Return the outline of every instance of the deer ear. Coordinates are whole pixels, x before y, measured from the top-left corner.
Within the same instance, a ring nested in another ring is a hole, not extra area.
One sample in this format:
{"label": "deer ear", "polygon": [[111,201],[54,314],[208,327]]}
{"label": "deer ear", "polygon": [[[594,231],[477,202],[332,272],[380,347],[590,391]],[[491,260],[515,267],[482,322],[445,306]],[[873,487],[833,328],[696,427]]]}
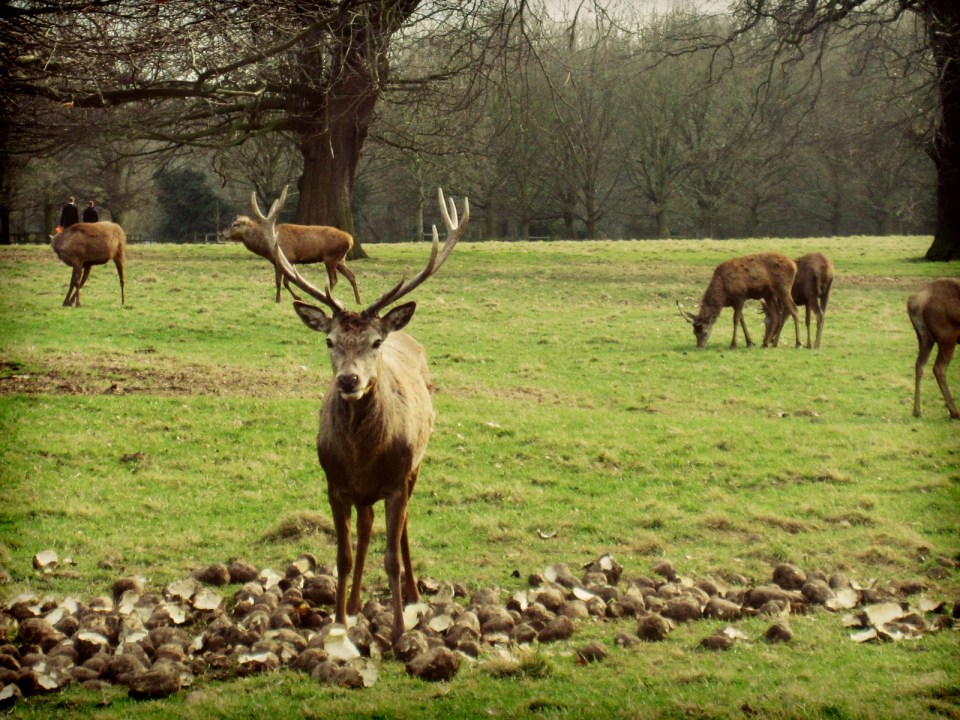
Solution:
{"label": "deer ear", "polygon": [[319,332],[329,333],[332,323],[332,319],[327,316],[320,308],[303,302],[294,301],[294,308],[301,319],[308,327]]}
{"label": "deer ear", "polygon": [[403,329],[409,322],[412,318],[416,309],[416,302],[410,302],[398,306],[389,311],[381,320],[382,329],[386,332],[393,332]]}

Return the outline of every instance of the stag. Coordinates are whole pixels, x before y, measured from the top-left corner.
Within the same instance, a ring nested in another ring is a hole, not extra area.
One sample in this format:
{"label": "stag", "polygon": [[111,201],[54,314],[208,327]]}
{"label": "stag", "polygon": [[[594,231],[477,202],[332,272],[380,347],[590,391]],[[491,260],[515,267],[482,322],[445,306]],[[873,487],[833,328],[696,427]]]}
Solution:
{"label": "stag", "polygon": [[[825,313],[834,276],[834,268],[830,259],[820,253],[809,253],[796,259],[797,272],[792,287],[791,296],[797,306],[805,306],[805,319],[807,338],[806,347],[820,349]],[[780,308],[764,301],[762,305],[765,316],[765,324],[769,335],[772,327],[773,346],[777,345],[786,317]],[[816,316],[817,326],[815,343],[811,346],[811,312]]]}
{"label": "stag", "polygon": [[[357,304],[362,303],[355,276],[343,261],[353,245],[353,237],[348,233],[330,226],[309,226],[290,224],[280,224],[275,227],[283,253],[291,264],[309,264],[321,262],[325,265],[330,289],[334,288],[338,281],[338,271],[346,277],[352,286]],[[239,216],[223,234],[227,240],[243,243],[246,248],[272,262],[275,266],[276,302],[281,302],[281,282],[296,300],[301,299],[290,287],[289,281],[271,256],[270,243],[265,233],[267,218],[260,212],[255,191],[251,195],[251,203],[254,217]]]}
{"label": "stag", "polygon": [[907,304],[908,313],[917,335],[919,350],[915,366],[915,389],[913,415],[918,418],[921,414],[920,390],[923,371],[935,343],[939,349],[934,364],[933,372],[945,401],[951,418],[960,419],[958,411],[947,383],[946,371],[960,337],[960,279],[946,278],[932,281],[909,297]]}
{"label": "stag", "polygon": [[78,223],[64,229],[55,236],[51,236],[52,248],[61,261],[72,268],[72,274],[67,294],[62,305],[80,307],[80,291],[88,279],[92,266],[106,263],[111,260],[115,263],[118,273],[121,293],[121,305],[125,304],[125,277],[124,273],[126,242],[125,233],[119,225],[109,222],[98,222],[94,223]]}
{"label": "stag", "polygon": [[[360,313],[346,310],[331,294],[307,282],[285,256],[274,223],[287,191],[273,204],[264,224],[274,262],[291,282],[330,309],[329,317],[320,307],[297,301],[293,307],[307,327],[325,334],[334,375],[322,403],[317,441],[318,457],[327,479],[327,491],[337,538],[337,584],[335,621],[344,625],[348,615],[360,612],[361,582],[377,501],[384,500],[386,517],[386,544],[384,564],[390,587],[393,616],[392,638],[395,642],[404,631],[401,597],[407,604],[420,599],[411,562],[408,534],[408,507],[434,421],[428,365],[423,347],[403,330],[413,316],[416,306],[412,301],[383,312],[435,274],[466,231],[469,220],[469,203],[465,200],[462,222],[451,199],[448,207],[441,190],[438,194],[447,237],[441,251],[437,230],[434,225],[431,252],[425,268],[411,280],[401,281]],[[351,545],[351,514],[357,508],[355,566]],[[347,600],[347,581],[353,569],[352,589]]]}
{"label": "stag", "polygon": [[[753,345],[743,318],[743,306],[747,299],[758,299],[780,303],[794,319],[797,346],[800,347],[799,321],[796,307],[790,295],[790,291],[796,272],[796,266],[793,261],[779,253],[760,253],[727,260],[718,265],[704,294],[697,315],[684,311],[678,301],[677,306],[682,317],[692,324],[698,348],[703,348],[708,340],[718,316],[724,307],[734,308],[732,348],[736,348],[738,323],[742,328],[747,346]],[[767,347],[772,340],[772,332],[766,331],[762,346]]]}

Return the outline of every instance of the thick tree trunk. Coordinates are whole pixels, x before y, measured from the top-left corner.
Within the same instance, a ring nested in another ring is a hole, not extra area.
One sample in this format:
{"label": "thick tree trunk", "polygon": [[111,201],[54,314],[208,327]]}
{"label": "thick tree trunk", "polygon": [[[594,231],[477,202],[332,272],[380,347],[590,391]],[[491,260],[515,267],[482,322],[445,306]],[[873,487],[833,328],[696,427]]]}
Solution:
{"label": "thick tree trunk", "polygon": [[655,212],[655,217],[657,225],[657,237],[663,239],[670,239],[669,214],[667,209],[661,206]]}
{"label": "thick tree trunk", "polygon": [[[289,126],[297,133],[304,162],[303,173],[299,181],[300,197],[296,217],[297,223],[331,225],[354,235],[354,244],[348,259],[367,258],[353,219],[352,205],[354,183],[362,149],[367,138],[377,102],[389,75],[388,51],[392,36],[410,16],[421,0],[386,0],[361,7],[362,11],[348,17],[344,26],[333,32],[341,46],[329,71],[331,82],[322,93],[310,93],[308,107],[299,110]],[[312,54],[315,48],[307,47],[301,55],[303,66],[322,68],[326,58]]]}
{"label": "thick tree trunk", "polygon": [[937,217],[934,241],[926,254],[926,260],[947,261],[960,259],[960,4],[953,0],[933,0],[930,4],[925,18],[935,61],[939,71],[939,91],[941,103],[941,117],[931,152],[937,175]]}
{"label": "thick tree trunk", "polygon": [[300,196],[296,216],[296,223],[308,225],[328,225],[336,227],[354,236],[354,246],[347,258],[352,259],[368,257],[363,248],[355,227],[352,210],[353,187],[362,141],[351,142],[344,137],[343,128],[335,128],[329,132],[319,131],[301,138],[300,145],[304,160],[303,171],[298,183]]}

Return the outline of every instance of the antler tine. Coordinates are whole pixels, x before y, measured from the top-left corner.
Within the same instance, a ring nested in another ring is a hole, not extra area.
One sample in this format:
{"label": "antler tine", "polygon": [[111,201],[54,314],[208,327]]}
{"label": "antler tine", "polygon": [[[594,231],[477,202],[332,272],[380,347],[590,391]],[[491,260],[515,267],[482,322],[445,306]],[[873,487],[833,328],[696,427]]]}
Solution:
{"label": "antler tine", "polygon": [[447,231],[447,236],[442,250],[439,250],[439,235],[435,224],[432,228],[432,239],[430,255],[424,270],[408,281],[401,280],[398,284],[386,292],[376,301],[363,311],[364,315],[371,316],[375,315],[388,306],[408,294],[432,275],[443,265],[455,246],[466,232],[469,222],[469,199],[464,197],[464,211],[462,220],[459,219],[455,202],[451,199],[445,199],[442,188],[438,188],[438,198],[441,212]]}
{"label": "antler tine", "polygon": [[254,217],[258,219],[262,223],[267,221],[267,219],[262,213],[259,207],[256,190],[253,190],[251,194],[251,202],[252,210]]}
{"label": "antler tine", "polygon": [[256,215],[262,219],[263,231],[271,258],[275,264],[288,279],[312,297],[329,307],[335,314],[344,310],[344,306],[330,294],[329,290],[321,290],[304,278],[294,266],[288,260],[282,250],[276,230],[276,222],[287,196],[288,186],[285,186],[279,199],[273,202],[267,217],[264,217],[260,211],[256,198],[256,193],[252,194],[252,202]]}

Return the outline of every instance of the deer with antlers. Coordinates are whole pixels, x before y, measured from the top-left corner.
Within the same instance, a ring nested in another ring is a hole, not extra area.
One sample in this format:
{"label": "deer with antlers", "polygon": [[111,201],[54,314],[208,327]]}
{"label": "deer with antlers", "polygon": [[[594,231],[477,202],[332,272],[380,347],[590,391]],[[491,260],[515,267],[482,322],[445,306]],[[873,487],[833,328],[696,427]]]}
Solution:
{"label": "deer with antlers", "polygon": [[[331,226],[311,226],[273,223],[284,255],[291,265],[323,262],[327,272],[330,290],[336,285],[338,280],[338,271],[346,277],[352,286],[357,304],[361,302],[355,276],[343,261],[353,245],[353,237],[348,233]],[[250,251],[272,262],[275,266],[276,302],[281,302],[281,283],[297,301],[301,299],[290,287],[289,281],[272,257],[266,230],[267,218],[260,212],[255,191],[250,194],[253,217],[239,216],[223,234],[227,240],[241,242]]]}
{"label": "deer with antlers", "polygon": [[[734,258],[720,263],[715,269],[711,280],[703,295],[698,313],[694,314],[683,309],[677,300],[677,306],[682,317],[693,326],[697,347],[705,347],[717,318],[724,307],[732,307],[734,311],[731,348],[736,348],[738,326],[742,327],[747,346],[753,345],[743,318],[743,306],[748,299],[761,299],[776,303],[787,311],[794,320],[796,335],[796,345],[800,347],[799,323],[797,310],[790,293],[797,269],[794,262],[780,253],[765,252]],[[768,327],[763,340],[764,348],[772,343],[773,335],[772,329]]]}
{"label": "deer with antlers", "polygon": [[[336,532],[338,580],[334,621],[346,625],[347,615],[360,612],[361,581],[374,518],[373,507],[381,499],[386,505],[386,544],[384,562],[390,588],[393,618],[392,639],[396,641],[404,631],[402,605],[420,600],[411,560],[408,533],[408,506],[432,429],[434,419],[428,363],[423,347],[403,330],[415,313],[416,303],[410,301],[383,312],[432,276],[443,264],[466,231],[469,220],[469,202],[465,199],[462,221],[451,199],[448,206],[441,189],[437,194],[448,235],[441,250],[435,225],[428,264],[412,279],[398,283],[360,313],[347,310],[329,291],[315,287],[287,260],[278,241],[275,222],[287,194],[285,189],[265,219],[264,228],[274,262],[289,280],[329,310],[298,301],[293,306],[306,326],[326,335],[334,376],[322,403],[317,444],[318,457],[327,479],[328,497]],[[357,540],[355,565],[351,544],[351,517],[354,506],[357,510]],[[352,569],[354,578],[348,601],[347,582]]]}
{"label": "deer with antlers", "polygon": [[946,371],[960,337],[960,280],[953,278],[941,278],[933,281],[909,296],[907,306],[909,316],[917,335],[919,350],[915,366],[915,392],[913,413],[916,418],[921,414],[920,388],[924,368],[934,345],[939,348],[934,365],[933,372],[945,401],[951,418],[960,420],[960,416],[947,383]]}

